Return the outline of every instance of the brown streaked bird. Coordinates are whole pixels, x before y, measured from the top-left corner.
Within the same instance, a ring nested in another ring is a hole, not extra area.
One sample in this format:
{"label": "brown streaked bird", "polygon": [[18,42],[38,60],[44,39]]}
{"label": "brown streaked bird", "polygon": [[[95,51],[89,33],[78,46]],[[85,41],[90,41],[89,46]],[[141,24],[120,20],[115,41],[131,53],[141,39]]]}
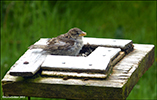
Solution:
{"label": "brown streaked bird", "polygon": [[66,55],[73,56],[78,55],[83,46],[83,42],[82,37],[86,35],[86,32],[85,32],[78,28],[73,28],[71,29],[66,33],[54,38],[52,38],[47,41],[47,45],[33,45],[28,48],[33,49],[43,49],[43,51],[45,51],[53,55]]}

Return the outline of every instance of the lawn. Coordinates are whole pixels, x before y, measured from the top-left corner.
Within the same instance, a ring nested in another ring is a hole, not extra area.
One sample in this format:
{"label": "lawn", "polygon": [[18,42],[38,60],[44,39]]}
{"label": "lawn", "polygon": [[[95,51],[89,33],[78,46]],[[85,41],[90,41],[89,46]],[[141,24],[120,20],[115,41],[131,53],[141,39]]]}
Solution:
{"label": "lawn", "polygon": [[[144,44],[154,44],[156,47],[156,21],[157,23],[156,16],[156,6],[157,2],[155,1],[96,1],[51,1],[5,1],[1,2],[1,80],[5,74],[9,69],[15,62],[28,48],[32,44],[41,38],[49,38],[54,37],[67,32],[70,28],[77,27],[88,33],[87,34],[87,37],[106,38],[111,38],[132,39],[133,43]],[[149,69],[140,79],[131,92],[127,99],[157,99],[157,86],[156,88],[157,80],[156,82],[157,70],[156,66],[157,64],[157,56],[155,56],[155,61],[153,65]],[[16,100],[20,100],[20,99],[24,100],[26,98],[13,98]],[[43,98],[37,98],[33,97],[32,100],[41,99]],[[7,97],[2,99],[7,100]],[[156,55],[156,48],[155,53]]]}

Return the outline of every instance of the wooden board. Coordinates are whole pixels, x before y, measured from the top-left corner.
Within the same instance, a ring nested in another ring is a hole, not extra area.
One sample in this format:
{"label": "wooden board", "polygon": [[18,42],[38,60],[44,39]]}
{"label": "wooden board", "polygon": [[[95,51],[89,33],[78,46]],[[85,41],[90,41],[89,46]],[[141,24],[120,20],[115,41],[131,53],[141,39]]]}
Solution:
{"label": "wooden board", "polygon": [[122,59],[125,55],[125,53],[124,52],[120,52],[118,56],[114,59],[113,60],[112,62],[111,60],[110,66],[107,68],[105,73],[90,73],[93,71],[87,72],[89,73],[85,72],[87,73],[80,71],[82,72],[69,72],[63,71],[65,72],[61,71],[50,71],[42,70],[42,71],[41,75],[46,76],[54,76],[52,77],[56,76],[59,77],[63,77],[63,79],[65,79],[69,78],[67,79],[72,78],[82,78],[86,80],[89,79],[106,79],[108,77],[112,70],[112,67]]}
{"label": "wooden board", "polygon": [[29,77],[34,75],[40,68],[40,66],[44,60],[47,54],[45,54],[41,53],[41,50],[28,50],[24,55],[20,57],[20,58],[13,66],[10,70],[9,73],[10,71],[10,75],[17,76]]}
{"label": "wooden board", "polygon": [[150,45],[134,44],[134,50],[123,58],[122,60],[113,67],[113,71],[109,77],[105,80],[92,80],[72,79],[65,80],[62,78],[46,77],[42,77],[39,75],[29,78],[25,78],[17,76],[13,76],[9,75],[9,71],[2,80],[3,95],[6,96],[10,95],[11,96],[23,96],[38,97],[55,98],[76,99],[126,99],[129,94],[134,86],[138,81],[140,78],[148,69],[153,63],[154,61],[154,45]]}
{"label": "wooden board", "polygon": [[[13,66],[10,71],[10,75],[16,76],[29,77],[33,76],[37,72],[38,72],[43,61],[44,61],[47,54],[40,49],[33,49],[31,50],[27,50],[25,54],[19,58],[19,59]],[[84,45],[90,44],[94,46],[103,46],[112,47],[112,46],[117,48],[121,48],[122,50],[126,50],[127,52],[126,48],[131,48],[128,50],[132,50],[132,47],[129,46],[132,46],[132,41],[130,40],[111,39],[103,39],[99,38],[101,39],[91,38],[84,38],[83,41],[84,41]],[[44,39],[41,39],[34,44],[46,45],[46,43],[48,39],[48,38]],[[93,44],[93,41],[95,41],[95,44]]]}
{"label": "wooden board", "polygon": [[[47,53],[46,52],[42,52],[42,49],[34,49],[30,50],[30,49],[28,50],[20,57],[18,61],[16,61],[14,65],[11,68],[9,72],[10,75],[15,76],[29,77],[33,76],[33,75],[40,70],[40,66],[43,62],[45,59],[47,55]],[[40,40],[35,43],[35,44],[39,44],[46,45],[46,43],[45,39],[40,39]]]}
{"label": "wooden board", "polygon": [[[133,42],[131,41],[133,40],[119,39],[115,39],[101,38],[96,38],[88,37],[84,37],[83,40],[84,45],[89,45],[87,44],[100,46],[111,47],[125,49],[129,48],[130,44],[131,46]],[[38,42],[34,43],[37,44],[46,45],[46,43],[48,39],[49,38],[41,38]]]}
{"label": "wooden board", "polygon": [[117,48],[121,48],[121,50],[126,52],[127,53],[131,52],[133,49],[133,44],[132,40],[118,39],[114,39],[100,38],[91,38],[87,37],[89,38],[84,38],[83,41],[84,41],[84,45],[88,45],[89,44],[93,46],[94,47],[102,46],[107,47]]}
{"label": "wooden board", "polygon": [[[103,78],[103,79],[107,77],[111,70],[113,63],[112,63],[114,58],[115,59],[118,56],[120,51],[122,51],[118,48],[112,48],[102,47],[98,47],[87,57],[68,56],[61,56],[51,55],[47,56],[47,57],[41,66],[42,70],[42,75],[47,76],[53,76],[62,77],[66,76],[70,77],[79,78],[81,77],[82,79],[83,77],[90,78]],[[113,62],[116,63],[121,59],[117,59],[117,60]],[[120,57],[124,56],[124,52],[123,55]]]}
{"label": "wooden board", "polygon": [[88,57],[84,57],[70,56],[48,55],[45,60],[41,66],[42,69],[51,70],[55,71],[55,70],[59,71],[63,71],[70,72],[68,71],[72,72],[71,71],[75,72],[80,71],[78,72],[99,73],[104,73],[105,75],[105,72],[108,66],[110,66],[110,64],[111,60],[115,58],[116,54],[117,56],[121,50],[118,48],[111,48],[101,47],[97,47],[99,48],[95,48],[97,49],[91,53]]}

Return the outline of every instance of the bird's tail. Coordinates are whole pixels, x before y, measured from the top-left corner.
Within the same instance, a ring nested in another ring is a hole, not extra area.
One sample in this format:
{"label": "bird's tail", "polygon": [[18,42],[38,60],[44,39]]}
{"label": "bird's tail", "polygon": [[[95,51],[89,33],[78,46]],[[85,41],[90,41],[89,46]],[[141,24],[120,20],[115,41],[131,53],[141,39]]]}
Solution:
{"label": "bird's tail", "polygon": [[31,46],[27,48],[31,49],[45,49],[46,47],[46,45],[31,45]]}

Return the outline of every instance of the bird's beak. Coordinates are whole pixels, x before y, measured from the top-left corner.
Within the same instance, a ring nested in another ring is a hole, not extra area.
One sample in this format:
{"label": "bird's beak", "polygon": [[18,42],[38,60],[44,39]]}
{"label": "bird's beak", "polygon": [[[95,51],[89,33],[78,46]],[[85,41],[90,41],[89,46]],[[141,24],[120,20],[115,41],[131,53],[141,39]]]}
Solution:
{"label": "bird's beak", "polygon": [[78,35],[80,36],[85,36],[86,34],[86,32],[82,32],[82,33]]}

